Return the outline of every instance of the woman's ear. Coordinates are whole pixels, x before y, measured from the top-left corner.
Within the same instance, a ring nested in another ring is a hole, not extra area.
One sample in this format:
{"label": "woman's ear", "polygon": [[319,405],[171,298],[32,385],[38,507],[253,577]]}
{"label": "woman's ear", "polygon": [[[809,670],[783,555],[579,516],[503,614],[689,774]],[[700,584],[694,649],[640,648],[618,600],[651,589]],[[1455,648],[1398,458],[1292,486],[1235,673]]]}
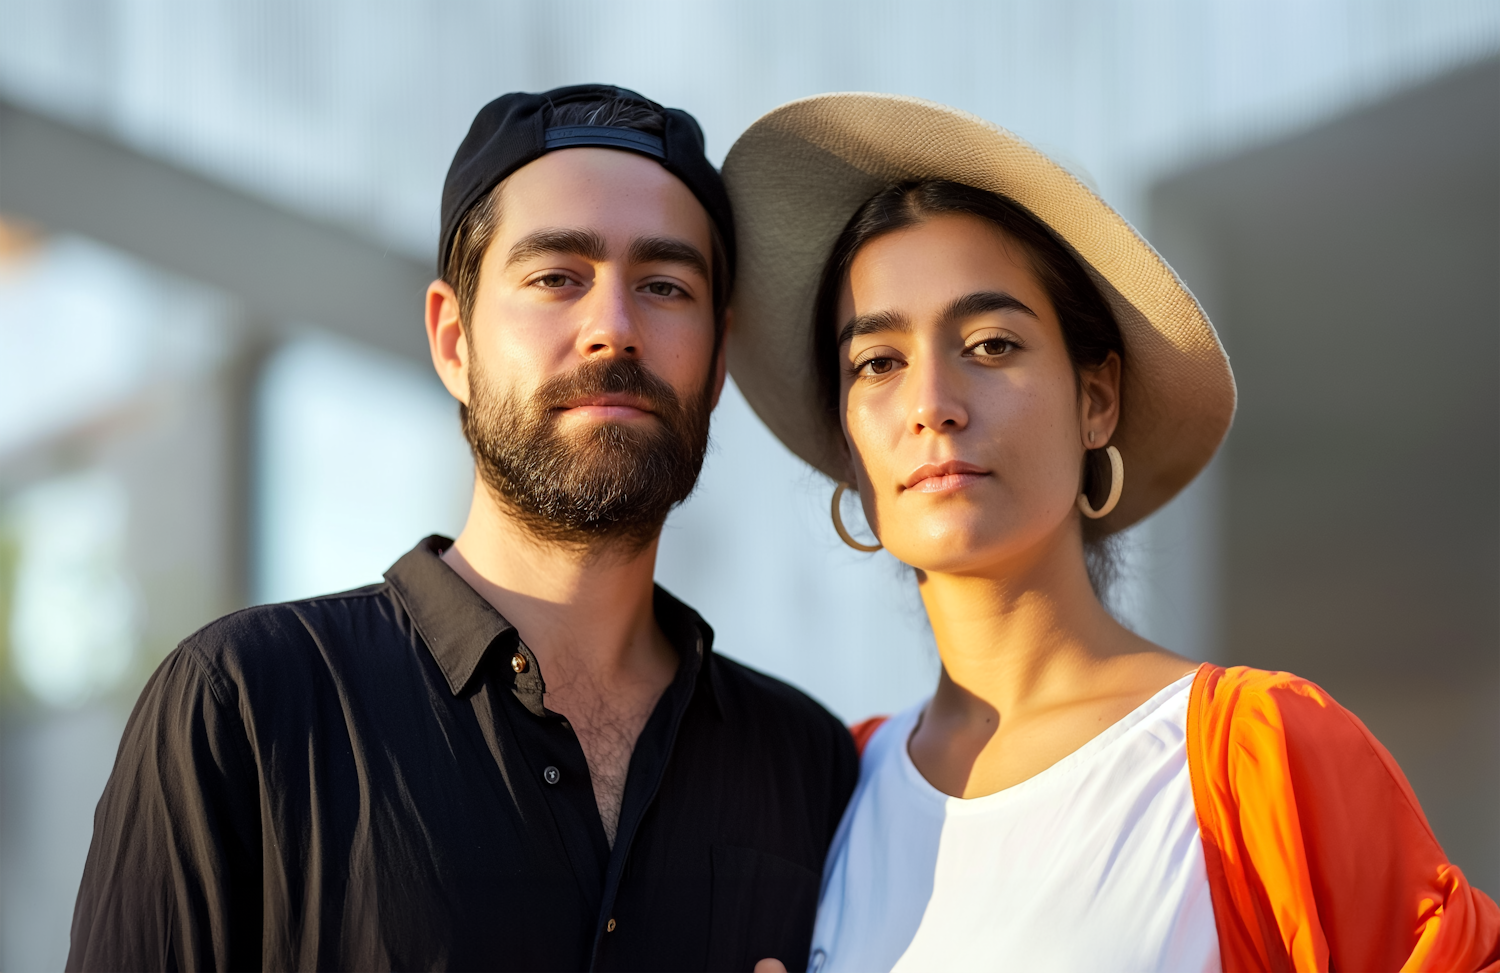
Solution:
{"label": "woman's ear", "polygon": [[1111,351],[1103,363],[1093,368],[1082,370],[1080,377],[1080,434],[1086,449],[1102,448],[1108,443],[1118,425],[1122,376],[1122,363],[1118,354]]}

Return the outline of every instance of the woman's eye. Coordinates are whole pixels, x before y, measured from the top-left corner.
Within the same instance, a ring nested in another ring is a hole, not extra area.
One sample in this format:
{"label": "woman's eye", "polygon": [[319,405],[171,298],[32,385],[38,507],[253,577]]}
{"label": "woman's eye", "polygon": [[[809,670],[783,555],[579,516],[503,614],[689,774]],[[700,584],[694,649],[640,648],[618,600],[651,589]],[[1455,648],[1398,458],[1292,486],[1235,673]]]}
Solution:
{"label": "woman's eye", "polygon": [[896,362],[889,358],[874,358],[861,363],[856,370],[867,374],[880,375],[887,374],[894,369]]}
{"label": "woman's eye", "polygon": [[999,357],[1009,352],[1016,347],[1015,343],[1005,338],[996,337],[982,341],[970,346],[969,353],[975,357]]}
{"label": "woman's eye", "polygon": [[550,289],[556,289],[566,286],[570,281],[566,275],[558,273],[544,275],[536,279],[534,283],[542,287]]}

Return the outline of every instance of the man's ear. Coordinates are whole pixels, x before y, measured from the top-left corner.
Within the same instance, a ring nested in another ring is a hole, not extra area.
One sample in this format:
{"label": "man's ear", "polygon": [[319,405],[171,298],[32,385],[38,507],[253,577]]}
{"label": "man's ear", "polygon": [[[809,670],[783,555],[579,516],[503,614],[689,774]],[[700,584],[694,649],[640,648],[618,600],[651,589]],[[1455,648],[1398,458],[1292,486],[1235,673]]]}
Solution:
{"label": "man's ear", "polygon": [[467,336],[462,325],[459,302],[455,292],[447,282],[439,279],[433,281],[427,288],[425,306],[425,324],[431,357],[437,374],[450,394],[465,405],[469,405],[469,389]]}
{"label": "man's ear", "polygon": [[733,322],[733,313],[732,308],[726,308],[724,315],[724,322],[723,335],[718,343],[718,350],[714,364],[714,376],[711,400],[711,409],[717,407],[726,380],[727,370],[727,337]]}

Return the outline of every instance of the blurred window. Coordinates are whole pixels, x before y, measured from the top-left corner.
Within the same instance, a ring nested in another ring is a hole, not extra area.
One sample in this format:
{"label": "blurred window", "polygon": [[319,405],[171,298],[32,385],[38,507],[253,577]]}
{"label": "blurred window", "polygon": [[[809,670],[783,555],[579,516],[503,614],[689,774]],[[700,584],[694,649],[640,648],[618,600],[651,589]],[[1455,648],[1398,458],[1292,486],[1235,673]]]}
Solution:
{"label": "blurred window", "polygon": [[152,329],[151,307],[159,302],[149,280],[133,262],[104,247],[79,238],[62,237],[0,264],[0,456],[48,439],[114,406],[140,386],[146,367],[147,338]]}
{"label": "blurred window", "polygon": [[436,532],[452,535],[462,527],[472,490],[472,463],[457,419],[457,405],[429,369],[347,341],[315,333],[286,344],[266,364],[260,384],[256,466],[258,481],[256,601],[274,602],[343,590],[379,580],[385,569],[426,535]]}
{"label": "blurred window", "polygon": [[8,631],[12,666],[21,686],[40,701],[57,706],[73,705],[112,689],[128,672],[138,647],[139,604],[124,564],[128,509],[127,493],[118,478],[102,471],[89,471],[39,482],[14,495],[4,507],[3,528],[13,572]]}
{"label": "blurred window", "polygon": [[0,647],[5,657],[0,678],[26,696],[57,707],[74,707],[129,685],[138,671],[148,610],[129,542],[143,500],[151,501],[149,477],[143,479],[132,459],[190,399],[169,392],[215,370],[227,352],[223,297],[205,288],[162,273],[114,249],[74,235],[45,236],[40,230],[0,218]]}

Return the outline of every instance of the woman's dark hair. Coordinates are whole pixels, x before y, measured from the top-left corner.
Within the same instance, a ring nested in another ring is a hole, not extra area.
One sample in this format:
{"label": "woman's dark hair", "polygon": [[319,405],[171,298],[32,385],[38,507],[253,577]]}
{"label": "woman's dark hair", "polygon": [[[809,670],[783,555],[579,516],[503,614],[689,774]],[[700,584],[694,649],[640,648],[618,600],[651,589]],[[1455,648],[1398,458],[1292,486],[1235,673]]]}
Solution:
{"label": "woman's dark hair", "polygon": [[[1001,195],[959,183],[942,180],[896,184],[877,193],[856,210],[835,243],[822,274],[814,310],[814,352],[821,408],[837,423],[839,395],[838,300],[856,253],[876,237],[921,223],[943,214],[965,214],[989,221],[1022,248],[1056,312],[1076,379],[1082,371],[1103,365],[1112,351],[1124,362],[1125,350],[1118,322],[1094,282],[1072,251],[1050,228],[1021,205]],[[1103,598],[1114,578],[1118,567],[1110,539],[1096,520],[1083,520],[1086,561],[1095,591]],[[1109,464],[1102,448],[1088,451],[1081,486],[1095,505],[1101,504],[1109,488]]]}

